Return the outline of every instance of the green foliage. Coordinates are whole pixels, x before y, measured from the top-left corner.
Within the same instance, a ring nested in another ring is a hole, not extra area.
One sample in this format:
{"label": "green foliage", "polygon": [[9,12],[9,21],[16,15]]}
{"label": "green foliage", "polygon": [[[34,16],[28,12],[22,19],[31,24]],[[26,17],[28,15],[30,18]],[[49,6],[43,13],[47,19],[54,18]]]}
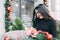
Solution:
{"label": "green foliage", "polygon": [[60,31],[60,21],[57,21],[57,25],[59,28]]}
{"label": "green foliage", "polygon": [[38,34],[36,37],[37,40],[46,40],[46,35],[44,34]]}
{"label": "green foliage", "polygon": [[57,21],[57,26],[59,30],[57,31],[59,39],[60,37],[60,21]]}
{"label": "green foliage", "polygon": [[25,28],[24,24],[23,26],[23,22],[20,18],[16,18],[15,21],[16,22],[12,24],[13,28],[12,26],[12,30],[24,30]]}
{"label": "green foliage", "polygon": [[60,21],[57,21],[57,26],[59,30],[57,31],[58,35],[58,36],[59,37],[55,38],[54,39],[60,40]]}
{"label": "green foliage", "polygon": [[[8,0],[6,0],[5,5],[4,3],[5,9],[5,28],[6,32],[10,31],[9,26],[10,28],[11,24],[9,17],[9,12],[8,8],[10,4],[10,1]],[[13,24],[12,27],[13,25],[12,30],[24,30],[24,28],[23,21],[20,19],[18,17],[15,21],[15,23],[13,23]]]}
{"label": "green foliage", "polygon": [[55,38],[54,36],[53,40],[60,40],[60,38]]}
{"label": "green foliage", "polygon": [[29,40],[46,40],[46,35],[44,34],[38,34],[37,33],[36,38],[29,37]]}
{"label": "green foliage", "polygon": [[5,5],[4,3],[5,9],[5,29],[7,33],[9,30],[10,22],[9,17],[9,13],[8,8],[10,4],[9,0],[6,0]]}

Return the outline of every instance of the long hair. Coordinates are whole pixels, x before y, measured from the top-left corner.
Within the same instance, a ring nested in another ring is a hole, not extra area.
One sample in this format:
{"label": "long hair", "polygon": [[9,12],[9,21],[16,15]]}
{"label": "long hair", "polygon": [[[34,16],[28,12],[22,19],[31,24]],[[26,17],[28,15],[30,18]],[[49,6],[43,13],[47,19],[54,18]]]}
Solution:
{"label": "long hair", "polygon": [[35,11],[35,9],[38,10],[39,14],[40,12],[41,14],[44,18],[45,19],[50,19],[54,20],[49,14],[49,12],[45,5],[41,4],[37,5],[39,6],[36,6],[33,12],[33,22],[36,18],[37,19]]}

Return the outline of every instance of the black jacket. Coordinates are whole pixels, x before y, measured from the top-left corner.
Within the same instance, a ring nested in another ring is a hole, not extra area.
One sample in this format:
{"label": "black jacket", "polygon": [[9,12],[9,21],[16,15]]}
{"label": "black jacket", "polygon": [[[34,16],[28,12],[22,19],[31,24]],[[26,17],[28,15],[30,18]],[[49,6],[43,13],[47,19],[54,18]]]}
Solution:
{"label": "black jacket", "polygon": [[54,36],[52,37],[57,37],[56,25],[55,21],[49,19],[45,20],[47,19],[35,19],[35,21],[33,23],[33,27],[37,29],[38,30],[40,30],[48,32]]}

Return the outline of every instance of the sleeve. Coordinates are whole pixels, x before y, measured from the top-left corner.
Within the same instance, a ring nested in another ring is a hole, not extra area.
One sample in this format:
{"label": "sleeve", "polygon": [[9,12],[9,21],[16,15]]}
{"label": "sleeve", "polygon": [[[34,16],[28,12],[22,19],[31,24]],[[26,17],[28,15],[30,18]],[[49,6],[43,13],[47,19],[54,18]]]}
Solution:
{"label": "sleeve", "polygon": [[57,37],[57,33],[56,26],[56,22],[52,21],[50,24],[50,31],[53,36],[53,37]]}
{"label": "sleeve", "polygon": [[38,25],[36,21],[35,20],[33,23],[33,29],[34,27],[37,31],[38,27],[37,28]]}
{"label": "sleeve", "polygon": [[33,22],[33,28],[35,28],[35,24],[36,24],[34,20]]}

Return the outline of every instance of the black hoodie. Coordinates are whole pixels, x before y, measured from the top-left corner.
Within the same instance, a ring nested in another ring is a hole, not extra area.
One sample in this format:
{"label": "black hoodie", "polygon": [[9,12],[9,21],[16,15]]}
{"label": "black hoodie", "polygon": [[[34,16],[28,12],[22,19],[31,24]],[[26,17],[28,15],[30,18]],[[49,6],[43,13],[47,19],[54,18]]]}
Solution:
{"label": "black hoodie", "polygon": [[33,27],[37,29],[38,30],[46,31],[47,32],[53,35],[53,37],[57,37],[56,24],[53,20],[47,19],[48,20],[44,19],[37,19],[39,18],[35,19],[35,21],[33,23]]}

